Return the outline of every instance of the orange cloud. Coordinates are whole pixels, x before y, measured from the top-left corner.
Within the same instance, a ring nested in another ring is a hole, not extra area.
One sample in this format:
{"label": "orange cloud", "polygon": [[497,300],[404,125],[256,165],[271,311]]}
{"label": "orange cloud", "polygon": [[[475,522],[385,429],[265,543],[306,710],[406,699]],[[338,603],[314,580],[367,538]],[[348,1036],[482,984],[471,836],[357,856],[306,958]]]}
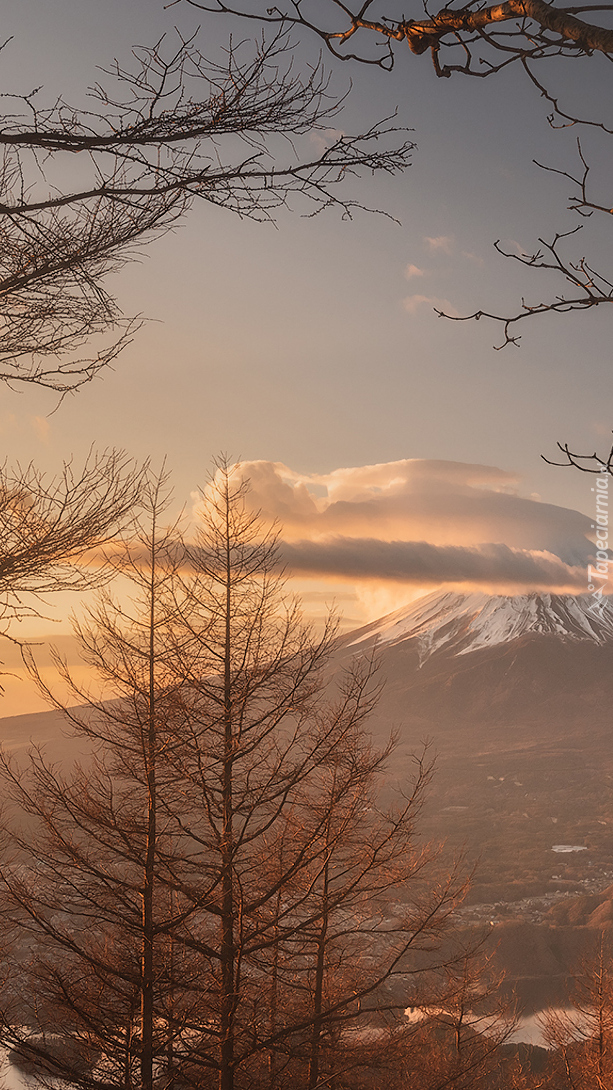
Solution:
{"label": "orange cloud", "polygon": [[420,294],[415,294],[404,298],[403,303],[403,307],[407,312],[412,314],[417,312],[419,308],[426,305],[432,309],[443,312],[445,314],[454,317],[458,317],[458,311],[449,300],[442,298]]}
{"label": "orange cloud", "polygon": [[448,255],[452,254],[454,247],[454,240],[452,236],[438,236],[436,237],[425,237],[424,241],[431,252],[435,253],[439,252]]}
{"label": "orange cloud", "polygon": [[407,459],[383,464],[338,469],[328,474],[303,475],[282,464],[262,461],[241,464],[234,472],[250,481],[250,504],[268,519],[276,519],[281,526],[284,559],[290,571],[306,576],[371,582],[376,580],[426,586],[443,583],[536,587],[581,588],[585,582],[584,568],[593,555],[589,520],[576,511],[541,502],[538,498],[522,495],[518,476],[495,467],[436,460]]}

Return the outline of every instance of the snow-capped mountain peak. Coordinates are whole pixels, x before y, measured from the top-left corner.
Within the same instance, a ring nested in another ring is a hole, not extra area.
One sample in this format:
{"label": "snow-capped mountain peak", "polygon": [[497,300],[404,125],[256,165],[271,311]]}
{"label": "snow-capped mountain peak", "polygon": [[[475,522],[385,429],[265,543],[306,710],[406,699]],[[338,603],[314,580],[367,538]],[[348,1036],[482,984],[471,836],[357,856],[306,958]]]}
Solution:
{"label": "snow-capped mountain peak", "polygon": [[444,647],[453,655],[462,655],[484,648],[508,642],[530,634],[548,635],[571,641],[590,641],[601,644],[613,641],[613,605],[610,599],[604,598],[601,605],[596,605],[591,595],[536,593],[512,596],[490,595],[478,592],[466,594],[451,592],[435,592],[367,626],[354,635],[349,646],[356,646],[366,641],[387,645],[414,639],[418,641],[420,663]]}

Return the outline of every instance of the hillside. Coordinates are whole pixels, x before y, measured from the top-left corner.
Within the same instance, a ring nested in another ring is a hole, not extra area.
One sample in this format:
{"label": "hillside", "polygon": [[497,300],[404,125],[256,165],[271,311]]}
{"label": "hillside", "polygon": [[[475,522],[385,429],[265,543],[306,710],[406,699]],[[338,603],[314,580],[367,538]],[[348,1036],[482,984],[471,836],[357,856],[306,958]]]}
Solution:
{"label": "hillside", "polygon": [[[444,594],[426,599],[345,637],[337,650],[336,669],[376,647],[383,690],[371,727],[380,742],[393,729],[399,740],[393,767],[400,786],[411,776],[411,755],[429,741],[438,767],[424,815],[425,834],[447,840],[451,851],[465,847],[471,861],[480,863],[472,898],[488,904],[604,887],[613,881],[610,798],[613,775],[613,609],[608,601],[603,616],[594,620],[586,615],[586,596],[525,595],[512,598]],[[536,918],[549,905],[521,909]]]}

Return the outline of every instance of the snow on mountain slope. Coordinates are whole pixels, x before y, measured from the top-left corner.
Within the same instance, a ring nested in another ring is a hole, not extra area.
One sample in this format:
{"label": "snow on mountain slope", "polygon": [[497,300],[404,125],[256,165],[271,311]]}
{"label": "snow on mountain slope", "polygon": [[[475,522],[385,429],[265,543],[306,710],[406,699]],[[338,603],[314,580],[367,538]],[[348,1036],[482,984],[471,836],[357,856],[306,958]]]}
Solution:
{"label": "snow on mountain slope", "polygon": [[613,642],[613,602],[607,598],[597,608],[591,595],[560,595],[545,593],[533,593],[515,596],[489,595],[482,593],[435,592],[355,633],[348,646],[375,640],[380,644],[396,644],[409,639],[418,640],[420,663],[443,647],[455,655],[463,655],[478,649],[506,643],[528,634],[553,635],[563,640],[592,641],[598,644]]}

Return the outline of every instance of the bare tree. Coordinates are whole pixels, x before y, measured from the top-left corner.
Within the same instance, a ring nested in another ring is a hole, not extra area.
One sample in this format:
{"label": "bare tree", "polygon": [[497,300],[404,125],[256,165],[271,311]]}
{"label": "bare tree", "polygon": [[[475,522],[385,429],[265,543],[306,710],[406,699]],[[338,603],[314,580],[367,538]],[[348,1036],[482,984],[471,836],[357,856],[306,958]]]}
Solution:
{"label": "bare tree", "polygon": [[[332,98],[320,65],[302,79],[291,71],[291,43],[283,31],[267,43],[228,47],[223,65],[207,61],[192,38],[134,50],[131,69],[116,62],[90,90],[90,105],[79,109],[60,98],[46,107],[39,89],[26,96],[3,95],[4,103],[14,101],[14,112],[5,113],[0,128],[0,380],[34,382],[63,393],[89,380],[128,344],[137,323],[123,320],[105,278],[133,257],[137,248],[177,223],[197,197],[251,219],[268,219],[293,197],[305,199],[311,214],[333,203],[348,213],[356,202],[335,195],[335,186],[349,175],[365,170],[396,172],[406,166],[413,146],[385,122],[353,137],[325,139],[320,154],[302,154],[292,142],[317,129],[326,130],[341,105]],[[116,336],[95,355],[79,358],[79,349],[91,335],[110,331]],[[66,186],[77,151],[81,168],[74,189]]]}
{"label": "bare tree", "polygon": [[[271,8],[237,8],[223,0],[205,3],[200,0],[174,0],[175,4],[186,3],[201,10],[227,13],[266,24],[301,27],[317,36],[337,59],[356,61],[388,69],[393,66],[397,50],[406,46],[415,56],[429,53],[437,76],[448,77],[457,72],[483,78],[515,63],[524,65],[553,56],[579,57],[598,51],[606,54],[613,53],[613,30],[576,17],[583,13],[612,10],[608,3],[555,7],[544,0],[506,0],[502,4],[484,6],[473,2],[455,8],[446,4],[435,14],[416,19],[394,14],[387,9],[385,16],[373,0],[354,7],[337,0],[329,0],[326,12],[294,0]],[[440,49],[461,56],[461,63],[440,64]]]}
{"label": "bare tree", "polygon": [[96,558],[93,553],[116,536],[128,521],[138,501],[144,472],[123,452],[117,449],[100,453],[91,453],[82,468],[78,469],[73,462],[66,463],[60,475],[50,478],[32,466],[11,468],[5,463],[0,470],[0,619],[6,628],[12,620],[39,613],[40,596],[59,591],[88,589],[107,577],[100,555]]}
{"label": "bare tree", "polygon": [[[92,770],[65,776],[36,755],[28,773],[4,760],[5,783],[35,828],[9,834],[15,854],[1,869],[4,927],[13,928],[14,972],[21,989],[4,1008],[3,1040],[38,1063],[44,1075],[93,1090],[104,1087],[201,1086],[207,1081],[229,1090],[258,1085],[316,1088],[347,1069],[365,1065],[364,1047],[347,1033],[364,1023],[384,1047],[393,1030],[386,1022],[406,1006],[406,993],[440,960],[440,939],[464,886],[457,874],[439,876],[433,853],[418,843],[415,825],[428,770],[418,765],[414,785],[400,805],[382,810],[377,792],[387,753],[373,753],[362,727],[373,701],[371,670],[355,670],[332,697],[321,673],[331,648],[332,630],[317,639],[302,628],[295,605],[284,600],[274,537],[249,510],[240,484],[224,464],[205,495],[205,517],[199,538],[187,546],[151,526],[128,546],[117,568],[132,585],[116,602],[107,591],[79,632],[86,659],[105,683],[87,710],[65,712],[78,733],[91,740],[97,756]],[[83,704],[89,693],[73,684],[73,695]],[[57,1037],[72,1046],[57,1049]]]}
{"label": "bare tree", "polygon": [[562,461],[551,459],[543,455],[541,456],[548,464],[565,468],[572,467],[582,472],[601,475],[613,475],[613,445],[607,452],[600,455],[595,451],[588,454],[583,454],[572,450],[568,443],[558,443],[558,449],[562,457]]}
{"label": "bare tree", "polygon": [[[423,1011],[421,1046],[430,1056],[430,1063],[422,1063],[424,1084],[431,1090],[442,1090],[446,1087],[461,1088],[490,1088],[501,1059],[500,1047],[506,1043],[516,1026],[516,1011],[514,1001],[502,1000],[500,991],[505,976],[491,969],[493,950],[487,932],[478,942],[473,935],[468,946],[460,949],[444,970],[439,1004]],[[415,1071],[415,1060],[411,1055],[412,1049],[407,1049],[409,1062]]]}
{"label": "bare tree", "polygon": [[569,993],[570,1006],[566,1010],[552,1009],[544,1015],[544,1034],[549,1046],[553,1049],[551,1085],[574,1088],[603,1088],[609,1086],[613,1077],[613,988],[610,938],[604,930],[600,936],[600,942],[594,958],[583,960]]}
{"label": "bare tree", "polygon": [[[10,838],[13,854],[1,873],[5,891],[5,926],[12,938],[9,970],[27,975],[30,989],[4,987],[3,1038],[18,1062],[35,1066],[39,1076],[89,1086],[153,1087],[154,1065],[171,1064],[173,1045],[183,1013],[172,1018],[175,975],[180,971],[185,993],[189,993],[188,968],[169,938],[177,905],[176,868],[168,813],[182,798],[161,758],[173,737],[174,692],[177,684],[165,605],[181,551],[176,526],[162,526],[167,497],[163,478],[148,477],[142,487],[143,511],[132,538],[119,541],[107,559],[138,603],[119,602],[105,589],[88,622],[77,628],[84,657],[96,672],[102,691],[95,696],[73,684],[73,697],[86,706],[66,710],[67,721],[92,747],[91,765],[58,771],[34,753],[27,774],[7,758],[3,759],[5,784],[30,823],[28,832],[14,828]],[[59,669],[68,677],[66,666],[58,660]]]}
{"label": "bare tree", "polygon": [[[586,116],[551,87],[565,82],[566,62],[575,61],[590,65],[584,77],[588,82],[613,56],[613,4],[605,2],[562,6],[542,0],[507,0],[493,5],[474,1],[444,4],[434,12],[426,5],[413,17],[375,0],[354,4],[333,0],[324,5],[301,0],[281,0],[272,7],[257,3],[236,6],[226,0],[175,0],[175,4],[186,4],[204,11],[220,12],[275,28],[293,28],[315,37],[337,61],[369,64],[390,70],[399,56],[430,56],[436,77],[468,76],[484,80],[512,66],[520,70],[550,108],[549,122],[553,128],[573,127],[578,131],[597,133],[606,141],[613,133],[604,105],[601,117]],[[596,269],[592,260],[576,248],[583,220],[611,216],[613,202],[607,195],[610,180],[607,172],[597,181],[579,139],[577,143],[577,166],[567,171],[537,164],[569,181],[571,188],[568,207],[581,219],[574,227],[556,233],[551,239],[540,238],[531,252],[509,252],[498,242],[494,245],[503,256],[530,268],[552,274],[555,282],[562,284],[560,293],[532,303],[527,301],[507,315],[481,309],[463,318],[438,311],[439,315],[456,320],[490,319],[502,325],[503,341],[498,347],[519,342],[517,327],[527,318],[543,314],[585,310],[613,302],[613,273]],[[593,22],[594,13],[599,13],[599,21]]]}
{"label": "bare tree", "polygon": [[[441,933],[464,887],[457,873],[435,882],[433,851],[416,847],[415,823],[429,773],[418,765],[415,784],[401,806],[380,812],[376,790],[388,753],[373,753],[361,728],[373,705],[371,667],[347,675],[336,699],[323,701],[321,672],[331,650],[332,629],[316,640],[302,627],[294,604],[283,601],[275,535],[249,509],[239,471],[222,462],[205,495],[201,531],[185,557],[193,575],[181,583],[172,613],[181,680],[180,745],[174,747],[175,781],[184,784],[180,823],[182,843],[192,846],[192,873],[182,883],[182,897],[192,899],[193,909],[172,936],[199,957],[206,994],[206,1029],[181,1044],[187,1058],[181,1075],[199,1086],[203,1071],[217,1071],[220,1090],[281,1078],[313,1089],[347,1063],[346,1046],[337,1047],[342,1028],[404,1007],[404,997],[385,995],[385,987],[414,969],[415,954],[437,959]],[[383,906],[394,893],[407,899],[405,909],[391,920]],[[324,1054],[328,1059],[325,1079],[320,1069]]]}

